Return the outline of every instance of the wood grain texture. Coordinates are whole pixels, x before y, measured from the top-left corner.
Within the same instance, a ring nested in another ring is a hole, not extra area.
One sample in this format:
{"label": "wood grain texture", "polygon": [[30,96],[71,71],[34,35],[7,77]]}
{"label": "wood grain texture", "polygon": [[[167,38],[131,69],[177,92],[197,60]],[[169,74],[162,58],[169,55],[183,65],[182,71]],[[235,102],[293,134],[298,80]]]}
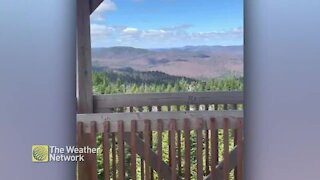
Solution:
{"label": "wood grain texture", "polygon": [[78,113],[93,113],[93,102],[92,83],[92,79],[91,74],[92,70],[91,55],[91,50],[90,27],[90,1],[86,0],[77,0],[77,96],[78,108],[77,106]]}
{"label": "wood grain texture", "polygon": [[119,159],[118,163],[118,167],[119,171],[118,178],[120,180],[124,180],[125,178],[125,164],[124,159],[125,155],[124,152],[124,136],[123,125],[123,121],[118,121],[118,147],[119,145],[118,154]]}
{"label": "wood grain texture", "polygon": [[[214,172],[209,174],[209,175],[204,178],[204,180],[222,180],[224,177],[224,168],[225,160],[224,160],[220,162],[219,163],[215,168]],[[235,147],[230,153],[229,157],[229,161],[228,162],[229,166],[227,167],[227,171],[231,172],[230,171],[235,167],[236,167],[237,159],[237,147]]]}
{"label": "wood grain texture", "polygon": [[244,179],[243,174],[243,119],[241,118],[240,117],[238,121],[237,138],[237,148],[238,146],[237,155],[237,178],[238,180],[242,180]]}
{"label": "wood grain texture", "polygon": [[181,139],[182,141],[181,136],[181,131],[177,131],[177,152],[178,160],[177,158],[178,168],[178,174],[181,175],[182,175],[182,162],[181,147]]}
{"label": "wood grain texture", "polygon": [[224,150],[223,154],[224,162],[223,166],[224,168],[223,167],[224,180],[229,180],[229,168],[228,170],[229,166],[229,130],[228,126],[229,122],[228,118],[226,118],[224,119],[223,136],[223,144]]}
{"label": "wood grain texture", "polygon": [[192,92],[170,93],[154,93],[132,94],[119,94],[97,95],[93,97],[94,108],[94,112],[101,113],[105,112],[104,110],[116,107],[143,106],[160,106],[183,105],[189,105],[212,104],[243,104],[243,92],[237,91],[230,91],[226,92],[222,91],[217,91],[215,92]]}
{"label": "wood grain texture", "polygon": [[137,133],[136,128],[137,130],[137,124],[135,120],[132,120],[131,123],[131,145],[130,143],[131,151],[131,163],[130,167],[131,171],[131,178],[132,180],[136,180],[136,156],[137,152],[136,149],[136,145],[135,140],[136,142]]}
{"label": "wood grain texture", "polygon": [[[91,153],[93,154],[85,154],[85,158],[87,162],[89,173],[89,178],[92,179],[96,179],[98,178],[97,173],[97,157],[95,153]],[[90,124],[90,129],[91,129],[90,133],[89,146],[92,148],[97,148],[96,139],[96,122],[94,121],[93,120]]]}
{"label": "wood grain texture", "polygon": [[[161,172],[162,155],[162,136],[163,128],[163,124],[160,118],[158,121],[158,122],[157,141],[158,139],[157,144],[157,169],[156,167],[157,172]],[[158,179],[162,179],[161,173],[158,173]]]}
{"label": "wood grain texture", "polygon": [[[173,172],[172,172],[170,167],[162,160],[161,163],[161,171],[157,173],[160,173],[163,179],[171,179],[172,175]],[[137,137],[136,140],[137,154],[143,159],[145,159],[145,149],[144,142],[141,138]],[[157,170],[158,163],[157,160],[158,158],[156,153],[155,153],[150,149],[148,149],[150,154],[150,158],[151,160],[150,165],[153,169]],[[131,134],[129,133],[124,133],[124,139],[126,143],[131,144]],[[182,178],[179,178],[176,174],[177,180],[179,180]],[[142,177],[144,177],[143,175]]]}
{"label": "wood grain texture", "polygon": [[[76,45],[77,49],[77,58],[76,63],[77,67],[76,71],[77,81],[76,85],[77,103],[77,113],[93,113],[93,100],[91,72],[91,59],[90,24],[90,1],[78,0],[77,1],[77,41]],[[89,180],[95,176],[90,174],[96,166],[96,162],[94,162],[90,159],[92,156],[85,155],[86,161],[78,163],[78,180]],[[89,134],[82,134],[78,142],[81,147],[85,146],[90,145],[91,138]]]}
{"label": "wood grain texture", "polygon": [[105,122],[104,123],[103,143],[103,162],[104,176],[104,180],[109,180],[110,178],[110,146],[109,139],[110,129],[110,125],[108,121],[107,121]]}
{"label": "wood grain texture", "polygon": [[218,141],[216,124],[216,120],[215,118],[211,118],[210,123],[211,140],[211,162],[210,160],[211,166],[211,177],[214,174],[216,169],[215,169],[218,163]]}
{"label": "wood grain texture", "polygon": [[112,133],[111,137],[112,135],[112,175],[113,179],[116,179],[117,176],[116,175],[117,171],[116,166],[117,157],[116,159],[116,144],[115,133]]}
{"label": "wood grain texture", "polygon": [[150,146],[150,132],[151,134],[150,127],[150,120],[145,120],[144,123],[144,134],[143,132],[144,140],[144,147],[145,163],[145,178],[146,180],[150,180],[151,178],[150,165],[151,161],[150,152],[151,151]]}
{"label": "wood grain texture", "polygon": [[184,175],[185,180],[190,180],[191,173],[190,172],[190,159],[191,155],[190,151],[191,147],[190,136],[190,132],[189,119],[185,119],[184,122],[184,127],[185,143],[185,159],[184,163],[185,177]]}
{"label": "wood grain texture", "polygon": [[[84,138],[88,138],[89,136],[89,135],[84,133],[84,123],[82,122],[77,122],[77,147],[80,148],[84,146]],[[79,180],[87,180],[89,178],[88,175],[88,171],[83,171],[86,169],[87,163],[85,162],[78,162],[77,167],[78,165],[78,173],[77,175]]]}
{"label": "wood grain texture", "polygon": [[196,149],[197,169],[197,180],[203,180],[203,156],[202,152],[203,148],[203,140],[202,142],[203,136],[202,132],[203,126],[203,121],[204,120],[200,119],[198,120],[197,121],[196,138]]}
{"label": "wood grain texture", "polygon": [[182,130],[184,125],[184,119],[190,119],[190,129],[195,129],[197,124],[196,123],[196,119],[203,119],[204,123],[203,130],[208,129],[211,117],[216,119],[216,128],[223,128],[223,119],[228,116],[229,122],[229,129],[235,129],[236,127],[237,118],[243,118],[243,111],[238,111],[231,110],[227,111],[194,111],[164,112],[153,112],[123,113],[108,113],[86,114],[77,114],[77,122],[84,122],[84,132],[89,133],[91,128],[88,128],[88,123],[91,121],[97,121],[97,132],[103,132],[103,121],[110,121],[110,132],[117,132],[117,121],[122,120],[124,121],[124,132],[130,132],[131,128],[130,120],[137,120],[137,131],[142,133],[144,125],[143,123],[145,119],[149,119],[151,123],[150,129],[153,131],[157,131],[157,120],[162,118],[163,126],[164,130],[168,130],[171,118],[176,120],[176,130]]}
{"label": "wood grain texture", "polygon": [[210,165],[209,160],[210,159],[209,154],[209,131],[207,130],[205,130],[205,134],[204,141],[205,151],[204,155],[205,159],[205,175],[208,175],[210,171],[209,168]]}
{"label": "wood grain texture", "polygon": [[171,132],[169,137],[170,139],[170,149],[169,147],[171,154],[171,168],[172,174],[171,179],[177,179],[177,169],[176,152],[176,142],[175,138],[176,132],[176,122],[175,120],[171,120],[170,125],[170,132]]}

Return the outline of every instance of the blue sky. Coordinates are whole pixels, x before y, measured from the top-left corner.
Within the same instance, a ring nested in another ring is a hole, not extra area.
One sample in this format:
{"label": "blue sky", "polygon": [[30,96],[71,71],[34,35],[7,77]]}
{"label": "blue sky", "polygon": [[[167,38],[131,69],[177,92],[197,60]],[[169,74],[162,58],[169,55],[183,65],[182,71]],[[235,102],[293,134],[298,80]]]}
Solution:
{"label": "blue sky", "polygon": [[99,47],[122,46],[130,46],[144,48],[158,48],[179,47],[187,45],[243,45],[243,0],[105,0],[91,16],[91,25],[92,47]]}

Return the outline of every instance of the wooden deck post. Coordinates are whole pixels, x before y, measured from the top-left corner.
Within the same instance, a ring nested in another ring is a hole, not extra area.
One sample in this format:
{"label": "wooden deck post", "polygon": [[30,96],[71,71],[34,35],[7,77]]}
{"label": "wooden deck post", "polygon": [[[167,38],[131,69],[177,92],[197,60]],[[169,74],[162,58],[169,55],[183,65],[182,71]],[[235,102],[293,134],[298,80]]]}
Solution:
{"label": "wooden deck post", "polygon": [[90,28],[90,0],[77,0],[77,86],[78,108],[78,113],[93,113],[93,102],[92,83],[92,79],[91,70],[92,66],[91,61],[91,51]]}
{"label": "wooden deck post", "polygon": [[[91,0],[77,0],[77,113],[93,113],[93,101],[91,67],[92,69],[91,60],[91,51],[90,28],[90,18],[91,8],[90,6]],[[89,180],[93,177],[96,177],[96,172],[92,171],[92,169],[96,169],[96,162],[90,161],[90,159],[94,158],[95,154],[89,155],[85,155],[85,162],[78,162],[78,180]],[[81,147],[92,144],[90,142],[90,134],[83,134],[80,140],[79,138],[77,144],[80,148]]]}

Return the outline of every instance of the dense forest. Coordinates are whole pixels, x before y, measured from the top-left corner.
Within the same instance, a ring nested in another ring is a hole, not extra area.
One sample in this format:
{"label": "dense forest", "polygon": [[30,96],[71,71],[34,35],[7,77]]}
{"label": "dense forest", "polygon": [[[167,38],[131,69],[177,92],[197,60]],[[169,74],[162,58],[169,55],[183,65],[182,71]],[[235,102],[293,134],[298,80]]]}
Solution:
{"label": "dense forest", "polygon": [[243,78],[229,77],[217,79],[203,80],[196,80],[188,78],[175,76],[165,75],[160,76],[158,72],[149,72],[149,74],[144,74],[145,78],[143,80],[140,76],[134,77],[130,77],[135,80],[129,81],[126,75],[121,74],[113,72],[93,72],[93,89],[96,94],[102,94],[125,93],[140,93],[163,92],[189,92],[200,91],[198,92],[207,91],[222,91],[243,90]]}
{"label": "dense forest", "polygon": [[[95,71],[92,78],[93,82],[93,89],[95,94],[131,93],[147,93],[170,92],[184,92],[199,91],[197,92],[206,91],[226,91],[243,90],[243,78],[229,77],[217,79],[203,80],[197,80],[181,77],[172,77],[169,75],[163,75],[168,77],[166,78],[162,78],[161,82],[155,73],[159,72],[144,74],[148,81],[143,80],[137,76],[129,81],[126,75],[111,72],[101,71]],[[195,132],[191,131],[191,160],[192,164],[191,168],[192,176],[191,180],[196,178],[196,158],[195,143],[196,139]],[[168,134],[163,132],[163,158],[165,162],[168,162]],[[103,165],[102,154],[98,154],[98,167],[99,179],[103,180]],[[222,157],[222,131],[218,130],[219,138],[219,152],[220,160]],[[130,159],[130,148],[126,147],[126,155],[125,160],[129,165]],[[102,137],[100,134],[97,139],[97,143],[98,147],[102,148]],[[130,173],[129,166],[126,166],[127,170],[126,179],[130,179]],[[232,133],[230,133],[230,148],[233,148],[233,142]],[[156,145],[157,139],[152,140],[154,149],[156,149],[157,143]],[[137,168],[137,179],[142,179],[139,177],[140,173],[140,168]],[[137,159],[137,167],[140,167],[140,160]],[[182,152],[184,152],[184,148],[182,145]],[[153,138],[157,137],[154,134]],[[233,179],[232,174],[230,179]],[[183,133],[182,135],[182,142],[183,140]],[[154,179],[157,179],[156,175]]]}
{"label": "dense forest", "polygon": [[[134,84],[138,85],[145,84],[160,84],[173,83],[181,79],[183,79],[187,81],[188,82],[196,81],[195,79],[183,77],[181,76],[174,76],[158,71],[138,71],[131,68],[123,68],[115,69],[103,68],[95,67],[95,74],[102,78],[107,77],[107,81],[112,82],[121,81],[122,84]],[[98,76],[93,76],[96,77]]]}

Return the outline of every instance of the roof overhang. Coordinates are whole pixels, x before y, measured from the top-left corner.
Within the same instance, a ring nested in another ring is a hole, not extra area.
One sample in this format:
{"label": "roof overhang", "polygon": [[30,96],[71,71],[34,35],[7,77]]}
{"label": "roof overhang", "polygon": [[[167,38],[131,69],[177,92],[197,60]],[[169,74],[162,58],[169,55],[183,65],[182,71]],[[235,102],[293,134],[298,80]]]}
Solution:
{"label": "roof overhang", "polygon": [[90,2],[90,14],[92,14],[96,9],[103,1],[104,0],[89,0]]}

